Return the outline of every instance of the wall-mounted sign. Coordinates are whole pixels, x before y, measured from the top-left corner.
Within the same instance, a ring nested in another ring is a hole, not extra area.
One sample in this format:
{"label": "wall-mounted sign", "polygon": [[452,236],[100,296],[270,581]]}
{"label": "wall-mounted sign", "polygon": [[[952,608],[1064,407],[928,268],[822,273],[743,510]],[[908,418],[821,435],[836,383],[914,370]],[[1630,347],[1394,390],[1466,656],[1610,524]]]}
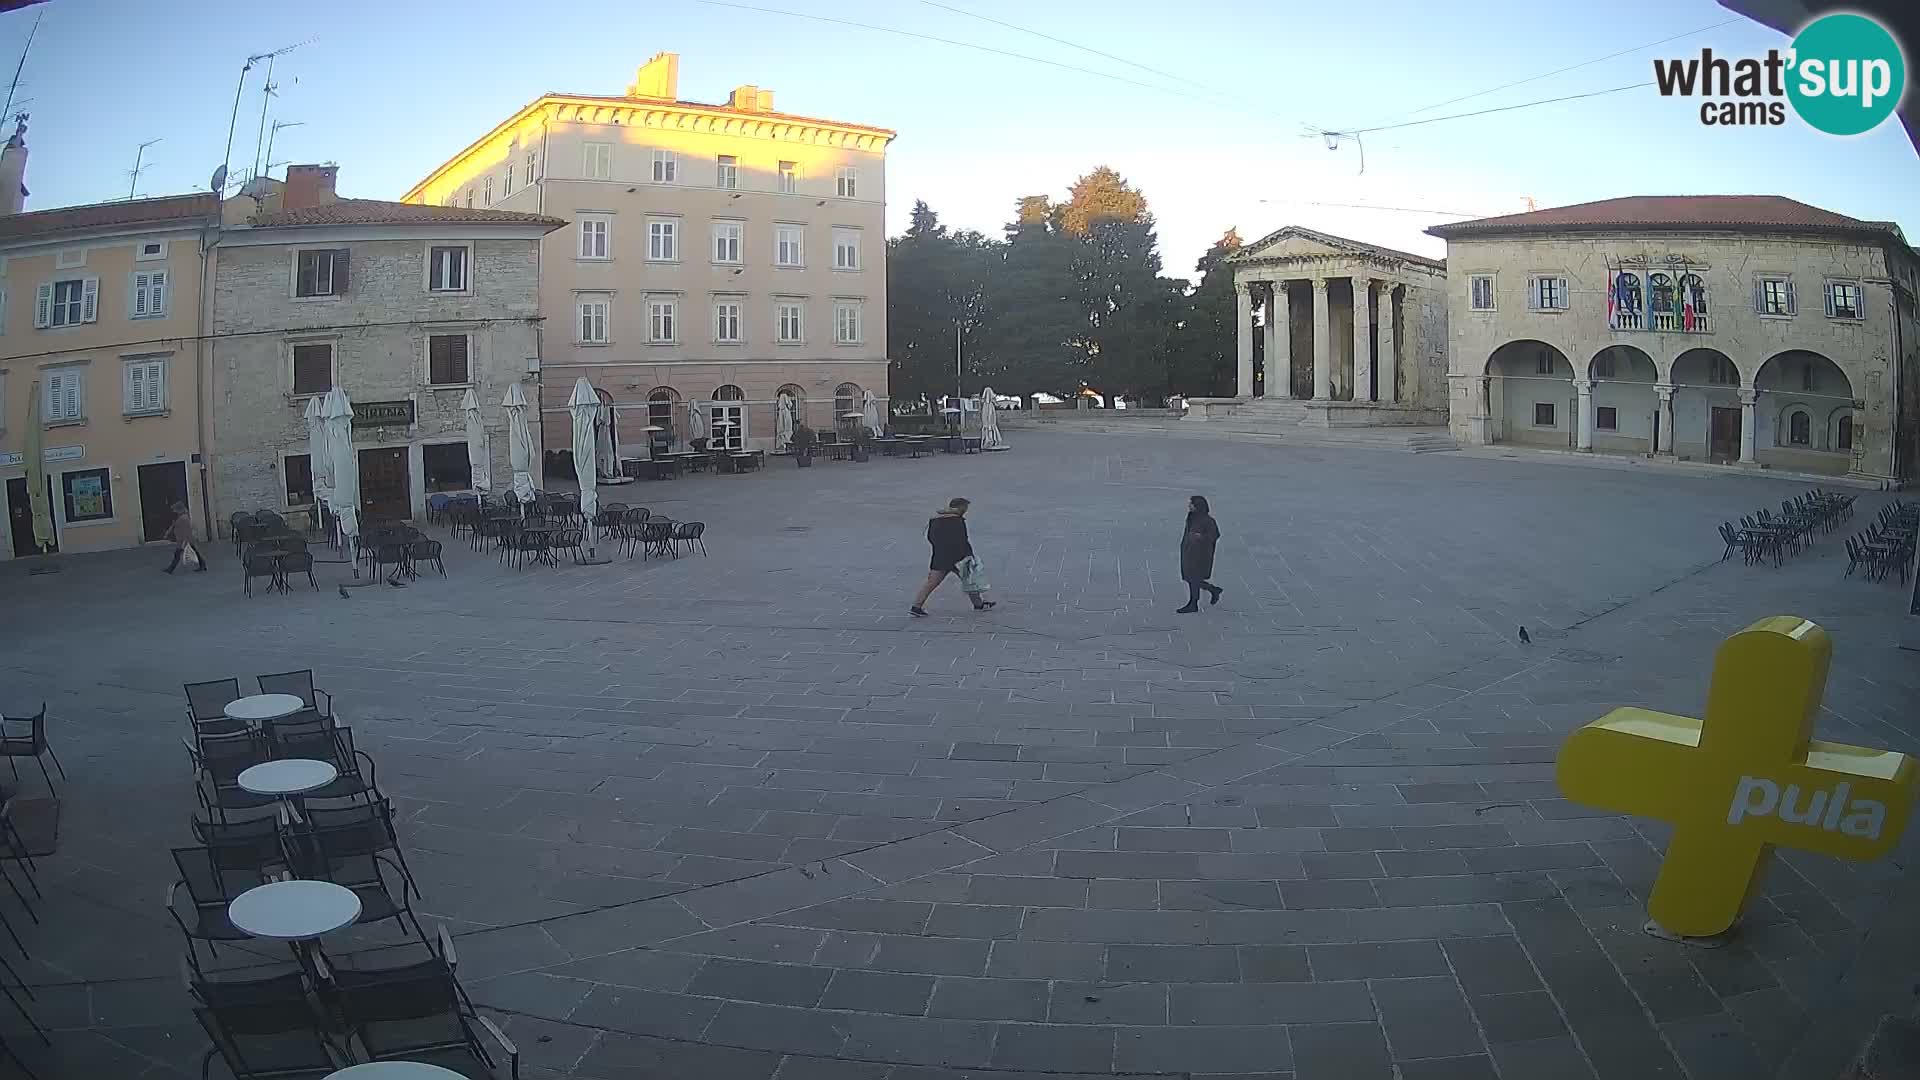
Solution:
{"label": "wall-mounted sign", "polygon": [[[43,461],[50,462],[80,460],[85,457],[84,445],[72,445],[70,446],[48,447],[43,450]],[[24,454],[20,452],[7,452],[0,455],[0,467],[18,466],[24,464]]]}
{"label": "wall-mounted sign", "polygon": [[353,402],[353,423],[354,427],[410,425],[415,421],[414,402],[410,400],[393,401]]}

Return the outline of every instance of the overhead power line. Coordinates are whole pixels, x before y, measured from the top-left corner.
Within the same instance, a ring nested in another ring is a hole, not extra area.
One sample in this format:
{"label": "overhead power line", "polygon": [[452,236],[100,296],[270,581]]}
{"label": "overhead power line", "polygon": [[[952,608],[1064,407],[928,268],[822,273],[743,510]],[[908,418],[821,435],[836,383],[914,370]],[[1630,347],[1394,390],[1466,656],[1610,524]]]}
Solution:
{"label": "overhead power line", "polygon": [[1483,96],[1635,53],[1742,21],[1741,19],[1729,19],[1581,62],[1506,83],[1483,90],[1423,106],[1404,114],[1408,116]]}
{"label": "overhead power line", "polygon": [[1446,121],[1481,116],[1550,104],[1596,97],[1655,85],[1652,80],[1643,82],[1594,91],[1520,103],[1470,112],[1340,131],[1316,132],[1322,135],[1349,137]]}
{"label": "overhead power line", "polygon": [[1220,94],[1219,90],[1188,78],[1168,72],[1060,37],[933,0],[920,0],[924,4],[1063,45],[1165,78],[1180,82],[1211,93]]}

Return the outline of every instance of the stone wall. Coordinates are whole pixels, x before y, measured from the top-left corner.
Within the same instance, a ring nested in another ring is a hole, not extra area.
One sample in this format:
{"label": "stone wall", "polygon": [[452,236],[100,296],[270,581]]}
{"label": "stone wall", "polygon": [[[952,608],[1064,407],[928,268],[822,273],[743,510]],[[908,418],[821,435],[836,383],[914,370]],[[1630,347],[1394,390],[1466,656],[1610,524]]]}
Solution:
{"label": "stone wall", "polygon": [[[236,510],[287,508],[283,459],[307,453],[306,397],[293,394],[291,350],[295,342],[330,342],[335,349],[335,379],[357,403],[411,401],[413,423],[355,427],[356,448],[406,447],[414,512],[424,510],[421,446],[465,441],[464,394],[470,384],[479,399],[490,444],[494,491],[510,484],[506,417],[501,403],[509,383],[528,376],[529,360],[539,356],[535,239],[473,240],[472,287],[467,295],[429,294],[425,286],[426,238],[343,241],[316,234],[298,247],[345,247],[351,252],[347,295],[319,300],[290,298],[294,245],[225,243],[217,250],[212,389],[215,518],[222,520]],[[469,335],[469,385],[427,386],[427,338],[434,334]],[[530,404],[538,399],[531,381],[524,387]],[[441,236],[432,243],[463,242]]]}

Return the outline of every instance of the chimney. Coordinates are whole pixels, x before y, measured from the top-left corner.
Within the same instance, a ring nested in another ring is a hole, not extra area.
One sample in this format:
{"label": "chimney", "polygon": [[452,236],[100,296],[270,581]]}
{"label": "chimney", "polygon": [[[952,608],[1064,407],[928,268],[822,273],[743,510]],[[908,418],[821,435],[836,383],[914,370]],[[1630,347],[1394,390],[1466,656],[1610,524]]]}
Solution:
{"label": "chimney", "polygon": [[338,167],[333,165],[309,165],[288,165],[282,199],[282,209],[289,210],[308,208],[336,201],[335,185]]}
{"label": "chimney", "polygon": [[679,55],[673,52],[660,52],[638,69],[635,81],[627,89],[627,96],[633,98],[648,98],[668,100],[677,100],[677,90]]}
{"label": "chimney", "polygon": [[731,92],[728,102],[729,107],[737,110],[749,112],[773,112],[773,91],[760,88],[749,83],[737,87]]}
{"label": "chimney", "polygon": [[23,183],[28,157],[28,150],[25,141],[27,115],[23,113],[17,117],[17,129],[0,150],[0,215],[13,215],[22,212],[28,191]]}

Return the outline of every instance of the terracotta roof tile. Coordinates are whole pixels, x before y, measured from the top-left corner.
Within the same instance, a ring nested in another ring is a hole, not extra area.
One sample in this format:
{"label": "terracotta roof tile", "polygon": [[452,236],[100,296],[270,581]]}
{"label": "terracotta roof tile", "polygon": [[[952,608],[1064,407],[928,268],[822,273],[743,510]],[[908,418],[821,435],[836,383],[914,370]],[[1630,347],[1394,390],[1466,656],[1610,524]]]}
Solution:
{"label": "terracotta roof tile", "polygon": [[37,211],[0,217],[0,242],[28,240],[87,230],[175,225],[213,217],[218,211],[212,194],[187,195],[101,203]]}
{"label": "terracotta roof tile", "polygon": [[1698,228],[1743,231],[1774,231],[1900,235],[1893,223],[1868,221],[1843,215],[1781,196],[1765,195],[1709,195],[1701,196],[1631,196],[1433,226],[1425,231],[1438,237],[1591,229],[1633,230]]}
{"label": "terracotta roof tile", "polygon": [[355,225],[429,225],[452,224],[485,225],[540,225],[556,229],[566,223],[556,218],[520,212],[427,205],[367,199],[344,198],[315,206],[258,214],[249,222],[255,227],[287,227]]}

